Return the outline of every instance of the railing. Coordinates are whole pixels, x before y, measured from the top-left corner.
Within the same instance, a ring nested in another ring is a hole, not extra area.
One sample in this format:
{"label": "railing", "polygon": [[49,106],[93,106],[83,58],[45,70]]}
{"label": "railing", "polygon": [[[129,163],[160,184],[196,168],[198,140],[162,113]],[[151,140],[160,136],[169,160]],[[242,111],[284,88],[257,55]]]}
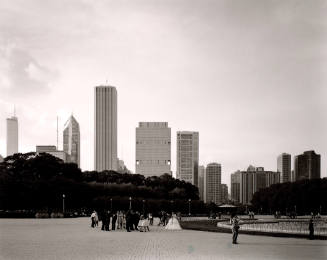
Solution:
{"label": "railing", "polygon": [[[252,223],[246,222],[244,223],[240,222],[240,230],[254,231],[265,232],[275,233],[298,234],[309,234],[309,221],[305,220],[299,220],[295,221],[272,221],[271,222],[255,221]],[[314,235],[320,235],[327,236],[327,224],[325,220],[314,220]],[[226,228],[231,228],[230,222],[218,222],[216,226]]]}

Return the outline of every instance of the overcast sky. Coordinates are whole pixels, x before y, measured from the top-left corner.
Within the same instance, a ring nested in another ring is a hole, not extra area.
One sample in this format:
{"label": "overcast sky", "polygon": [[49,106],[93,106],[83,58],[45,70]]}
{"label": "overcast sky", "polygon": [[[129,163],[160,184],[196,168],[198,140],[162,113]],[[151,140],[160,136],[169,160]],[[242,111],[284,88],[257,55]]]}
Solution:
{"label": "overcast sky", "polygon": [[176,161],[176,131],[187,130],[200,132],[200,165],[215,162],[222,163],[222,182],[230,185],[230,174],[238,169],[243,170],[250,164],[264,167],[268,170],[276,170],[278,153],[287,152],[294,156],[306,150],[314,150],[322,156],[322,177],[327,175],[327,1],[311,1],[215,0],[156,0],[98,1],[0,0],[0,154],[6,155],[6,118],[12,115],[14,103],[19,121],[19,148],[21,152],[35,151],[35,145],[56,144],[56,116],[59,115],[60,146],[62,150],[62,132],[64,123],[72,112],[81,125],[81,165],[83,170],[93,169],[94,86],[107,83],[116,87],[118,94],[118,154],[131,170],[135,170],[135,129],[139,121],[168,121],[172,131],[172,169],[175,175]]}

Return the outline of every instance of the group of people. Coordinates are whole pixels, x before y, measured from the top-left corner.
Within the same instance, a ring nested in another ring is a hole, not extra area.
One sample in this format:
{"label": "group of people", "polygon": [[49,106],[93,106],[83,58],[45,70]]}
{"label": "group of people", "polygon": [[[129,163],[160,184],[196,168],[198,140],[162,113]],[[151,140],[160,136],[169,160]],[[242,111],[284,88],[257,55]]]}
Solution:
{"label": "group of people", "polygon": [[[98,214],[95,210],[91,215],[91,227],[94,228],[98,226],[98,222],[101,221],[102,223],[101,230],[106,231],[114,230],[118,229],[125,230],[128,232],[135,230],[143,232],[150,231],[149,225],[153,225],[153,215],[150,213],[146,215],[142,215],[137,211],[129,210],[126,212],[122,211],[112,212],[108,210],[104,210]],[[111,230],[110,228],[111,225]]]}

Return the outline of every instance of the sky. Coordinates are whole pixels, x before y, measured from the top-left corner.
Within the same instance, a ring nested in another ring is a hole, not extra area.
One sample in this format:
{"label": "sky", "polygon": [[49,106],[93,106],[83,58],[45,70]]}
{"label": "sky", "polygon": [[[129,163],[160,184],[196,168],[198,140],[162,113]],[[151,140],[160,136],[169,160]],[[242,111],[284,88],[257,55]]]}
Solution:
{"label": "sky", "polygon": [[116,86],[118,95],[118,155],[131,170],[135,171],[135,129],[140,121],[167,121],[172,130],[172,170],[175,175],[176,163],[176,131],[199,131],[200,145],[200,164],[205,165],[211,162],[222,164],[222,183],[230,184],[230,174],[238,170],[245,170],[249,165],[262,166],[267,170],[277,171],[277,155],[283,152],[290,153],[293,157],[307,150],[314,150],[321,155],[321,177],[327,176],[327,1],[259,0],[120,0],[113,1],[81,0],[54,1],[44,0],[0,0],[0,154],[6,156],[6,118],[13,115],[14,105],[19,122],[19,152],[35,151],[35,145],[56,145],[56,118],[59,117],[59,149],[62,149],[62,133],[64,124],[72,113],[80,124],[81,134],[81,169],[93,171],[94,105],[94,86],[105,84]]}

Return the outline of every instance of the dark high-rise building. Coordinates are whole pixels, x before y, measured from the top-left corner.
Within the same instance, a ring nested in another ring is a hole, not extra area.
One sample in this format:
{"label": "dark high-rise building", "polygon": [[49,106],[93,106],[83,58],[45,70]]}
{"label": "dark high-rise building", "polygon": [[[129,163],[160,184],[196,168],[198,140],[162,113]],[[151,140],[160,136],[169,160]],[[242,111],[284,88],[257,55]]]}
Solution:
{"label": "dark high-rise building", "polygon": [[234,172],[236,173],[231,174],[231,198],[233,202],[239,203],[240,201],[240,176],[241,172],[239,171]]}
{"label": "dark high-rise building", "polygon": [[280,174],[280,181],[281,183],[290,182],[291,180],[291,155],[286,153],[283,153],[279,155],[277,159],[277,170]]}
{"label": "dark high-rise building", "polygon": [[321,156],[313,151],[306,151],[302,154],[297,156],[295,156],[294,165],[294,173],[295,181],[301,180],[304,179],[311,179],[320,178],[321,175],[320,170]]}
{"label": "dark high-rise building", "polygon": [[279,183],[280,181],[280,176],[279,172],[265,171],[263,167],[257,167],[249,166],[247,170],[248,171],[244,171],[240,172],[240,197],[239,202],[243,204],[250,204],[253,197],[253,194],[261,189],[266,188],[273,184]]}

